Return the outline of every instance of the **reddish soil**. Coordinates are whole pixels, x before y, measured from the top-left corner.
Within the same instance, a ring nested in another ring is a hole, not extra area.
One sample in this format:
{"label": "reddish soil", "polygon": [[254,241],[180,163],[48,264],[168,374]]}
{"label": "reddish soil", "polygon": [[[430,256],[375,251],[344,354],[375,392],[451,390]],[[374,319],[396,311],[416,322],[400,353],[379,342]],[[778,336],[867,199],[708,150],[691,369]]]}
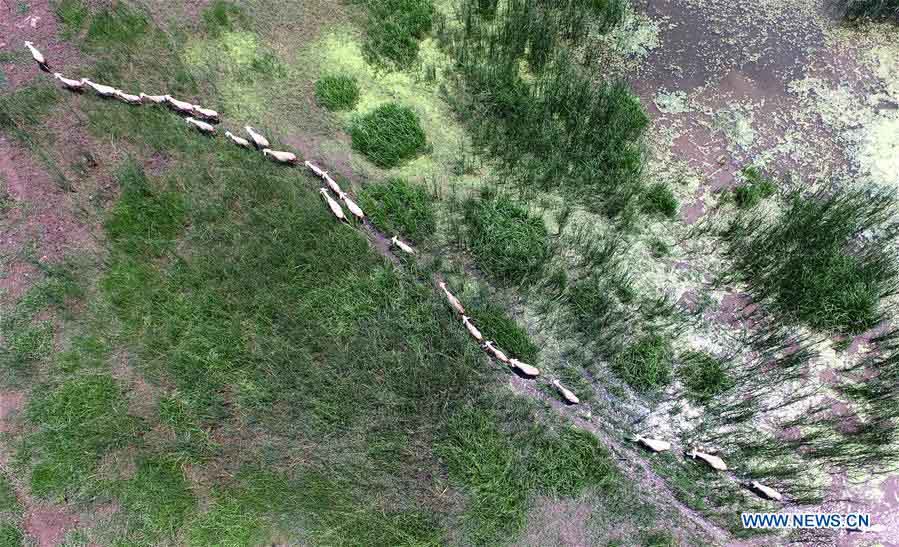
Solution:
{"label": "reddish soil", "polygon": [[4,391],[0,390],[0,433],[8,432],[12,429],[8,419],[11,415],[19,411],[24,407],[25,397],[24,392],[18,391]]}
{"label": "reddish soil", "polygon": [[27,513],[25,520],[25,532],[34,539],[39,547],[51,547],[61,544],[67,531],[75,527],[78,522],[78,517],[53,505],[38,505],[32,507]]}

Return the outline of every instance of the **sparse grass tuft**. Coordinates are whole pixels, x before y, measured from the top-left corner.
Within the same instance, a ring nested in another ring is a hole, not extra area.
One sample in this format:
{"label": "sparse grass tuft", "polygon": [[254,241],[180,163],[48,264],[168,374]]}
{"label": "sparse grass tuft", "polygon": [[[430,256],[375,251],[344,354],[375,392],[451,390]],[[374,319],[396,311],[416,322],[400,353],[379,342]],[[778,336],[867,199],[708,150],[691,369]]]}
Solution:
{"label": "sparse grass tuft", "polygon": [[85,4],[83,0],[62,0],[55,5],[55,13],[65,30],[65,35],[70,36],[80,32],[89,14],[88,8]]}
{"label": "sparse grass tuft", "polygon": [[371,62],[383,65],[392,65],[397,68],[404,69],[411,67],[418,58],[418,41],[431,30],[435,13],[435,9],[431,0],[362,0],[368,11],[368,22],[366,26],[366,42],[363,50]]}
{"label": "sparse grass tuft", "polygon": [[136,545],[157,545],[174,540],[177,533],[189,512],[195,507],[195,501],[188,484],[181,469],[174,463],[157,459],[145,459],[139,463],[135,476],[121,483],[118,488],[117,497],[129,515],[127,544]]}
{"label": "sparse grass tuft", "polygon": [[392,168],[427,151],[426,135],[420,124],[418,115],[410,108],[394,103],[387,103],[367,114],[354,119],[349,129],[353,148],[363,154],[376,165],[383,168]]}
{"label": "sparse grass tuft", "polygon": [[21,530],[13,524],[8,522],[0,522],[0,547],[22,547],[25,545],[24,540],[24,536]]}
{"label": "sparse grass tuft", "polygon": [[232,31],[246,20],[246,16],[241,6],[227,0],[216,0],[203,10],[202,16],[207,32],[214,37],[219,37],[222,33]]}
{"label": "sparse grass tuft", "polygon": [[678,373],[686,389],[686,394],[690,399],[699,404],[705,404],[709,402],[715,397],[729,390],[734,384],[733,380],[728,376],[726,365],[722,360],[702,352],[689,352],[681,357],[682,363],[678,369]]}
{"label": "sparse grass tuft", "polygon": [[773,195],[776,191],[776,187],[773,180],[763,175],[758,168],[752,166],[745,168],[742,172],[743,176],[746,182],[742,185],[734,189],[734,198],[737,206],[743,209],[750,209],[755,207],[760,201]]}
{"label": "sparse grass tuft", "polygon": [[102,9],[93,16],[88,27],[86,37],[86,43],[93,47],[100,48],[107,48],[112,45],[130,45],[135,43],[150,30],[149,19],[146,14],[124,3],[118,3],[114,7]]}
{"label": "sparse grass tuft", "polygon": [[789,197],[785,210],[778,220],[770,223],[759,215],[738,217],[721,233],[728,246],[727,253],[735,268],[726,278],[746,283],[754,300],[780,315],[782,322],[798,322],[827,333],[858,334],[873,327],[882,320],[881,300],[899,291],[899,264],[889,249],[899,233],[899,227],[891,223],[890,217],[895,208],[895,197],[892,193],[858,190],[848,190],[805,197],[797,193]]}
{"label": "sparse grass tuft", "polygon": [[360,93],[358,83],[355,77],[347,75],[332,75],[323,77],[316,82],[315,89],[315,93],[318,104],[332,111],[351,110],[355,107],[359,99]]}
{"label": "sparse grass tuft", "polygon": [[548,233],[542,218],[529,215],[527,211],[507,197],[486,191],[478,198],[471,198],[465,204],[465,218],[467,225],[467,243],[477,259],[480,268],[500,280],[514,284],[522,283],[541,274],[550,255]]}
{"label": "sparse grass tuft", "polygon": [[25,439],[25,453],[34,465],[31,474],[31,492],[38,497],[78,495],[94,487],[94,472],[99,459],[106,450],[134,440],[137,430],[137,421],[127,414],[127,404],[119,388],[111,377],[104,375],[90,375],[71,379],[51,390],[37,390],[27,409],[28,420],[37,426],[37,430]]}
{"label": "sparse grass tuft", "polygon": [[679,204],[671,189],[662,183],[655,183],[646,189],[641,199],[641,207],[645,214],[656,215],[671,219],[677,215]]}
{"label": "sparse grass tuft", "polygon": [[14,331],[9,333],[2,349],[4,353],[8,353],[14,367],[40,360],[51,352],[53,345],[53,327],[49,321],[42,321],[35,324],[19,325]]}
{"label": "sparse grass tuft", "polygon": [[0,470],[0,517],[5,513],[14,513],[19,511],[22,508],[17,499],[11,483],[3,472]]}
{"label": "sparse grass tuft", "polygon": [[392,178],[381,182],[366,185],[360,193],[361,205],[376,226],[387,234],[397,234],[414,242],[422,242],[436,231],[436,221],[432,199],[424,188],[399,178]]}
{"label": "sparse grass tuft", "polygon": [[866,18],[879,19],[895,19],[899,22],[899,0],[834,0],[835,4],[845,17],[851,20],[857,20]]}
{"label": "sparse grass tuft", "polygon": [[641,545],[644,547],[677,547],[678,544],[671,532],[666,530],[659,530],[645,533]]}
{"label": "sparse grass tuft", "polygon": [[11,131],[29,129],[37,125],[50,111],[59,98],[58,92],[49,85],[36,85],[16,90],[11,94],[0,96],[0,128]]}
{"label": "sparse grass tuft", "polygon": [[659,389],[671,382],[673,350],[669,339],[659,334],[651,334],[638,339],[617,356],[612,363],[613,370],[630,385],[639,391],[649,391]]}

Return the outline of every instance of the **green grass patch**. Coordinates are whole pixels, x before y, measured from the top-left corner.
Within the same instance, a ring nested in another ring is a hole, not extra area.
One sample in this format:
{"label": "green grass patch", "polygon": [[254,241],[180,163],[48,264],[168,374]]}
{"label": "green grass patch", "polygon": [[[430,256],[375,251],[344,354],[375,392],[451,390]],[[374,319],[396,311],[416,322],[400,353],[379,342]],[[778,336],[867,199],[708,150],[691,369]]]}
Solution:
{"label": "green grass patch", "polygon": [[203,10],[202,17],[207,33],[214,37],[220,37],[223,33],[232,31],[246,23],[247,17],[242,7],[232,2],[225,0],[216,0]]}
{"label": "green grass patch", "polygon": [[753,166],[744,169],[742,172],[745,183],[739,186],[734,189],[734,200],[738,207],[744,209],[749,209],[753,208],[764,199],[774,195],[776,191],[776,187],[773,180],[763,175],[759,169]]}
{"label": "green grass patch", "polygon": [[139,463],[135,475],[118,485],[117,498],[128,515],[127,536],[126,542],[130,545],[157,545],[175,540],[178,531],[187,517],[194,509],[196,503],[181,469],[177,464],[164,460],[148,458]]}
{"label": "green grass patch", "polygon": [[0,515],[4,514],[15,513],[21,510],[21,506],[17,499],[11,483],[4,473],[0,472]]}
{"label": "green grass patch", "polygon": [[13,366],[20,366],[37,361],[50,354],[53,348],[53,325],[48,321],[42,321],[34,324],[18,325],[16,329],[6,335],[6,340],[2,349],[7,359],[11,359]]}
{"label": "green grass patch", "polygon": [[27,418],[37,429],[26,437],[23,452],[26,461],[31,461],[33,466],[30,478],[31,492],[38,497],[79,495],[96,487],[94,471],[101,457],[107,450],[133,441],[138,430],[138,422],[127,414],[127,404],[119,388],[111,377],[102,374],[71,378],[56,388],[36,391],[27,408]]}
{"label": "green grass patch", "polygon": [[418,59],[419,41],[431,30],[436,11],[431,0],[361,0],[368,12],[368,21],[366,25],[366,39],[363,50],[369,61],[378,64],[403,69],[411,67]]}
{"label": "green grass patch", "polygon": [[86,43],[95,48],[106,48],[112,45],[133,45],[145,35],[150,29],[148,16],[142,12],[124,3],[119,3],[113,7],[101,9],[91,17],[86,34]]}
{"label": "green grass patch", "polygon": [[[558,496],[576,496],[589,487],[614,487],[617,477],[610,461],[608,452],[599,445],[594,436],[565,426],[556,433],[541,425],[524,425],[515,432],[499,430],[491,413],[469,408],[456,413],[450,422],[448,434],[438,448],[448,468],[451,480],[462,486],[471,498],[463,520],[469,542],[476,545],[492,545],[504,538],[514,537],[524,524],[530,498],[535,494]],[[519,409],[514,413],[529,424],[527,410]]]}
{"label": "green grass patch", "polygon": [[612,363],[612,368],[623,380],[636,389],[642,391],[658,390],[671,382],[673,350],[669,339],[659,334],[650,334],[635,341],[616,357]]}
{"label": "green grass patch", "polygon": [[87,6],[83,0],[60,0],[55,6],[54,11],[64,30],[64,34],[68,37],[79,33],[82,29],[89,15],[89,11]]}
{"label": "green grass patch", "polygon": [[778,315],[783,322],[804,324],[811,328],[828,333],[857,334],[873,327],[884,318],[879,302],[899,290],[899,266],[894,255],[889,250],[899,231],[890,219],[895,207],[895,198],[892,193],[846,190],[810,196],[791,195],[781,216],[771,223],[758,214],[738,216],[722,233],[734,269],[726,278],[746,283],[754,300]]}
{"label": "green grass patch", "polygon": [[485,192],[478,198],[471,198],[465,204],[466,236],[468,245],[477,259],[479,267],[499,280],[515,284],[522,283],[541,274],[551,253],[549,244],[548,233],[542,218],[530,215],[527,210],[517,204],[508,197]]}
{"label": "green grass patch", "polygon": [[15,133],[32,129],[46,117],[59,99],[59,94],[52,86],[40,84],[19,89],[10,94],[0,96],[0,129],[8,130]]}
{"label": "green grass patch", "polygon": [[876,19],[893,19],[899,21],[899,0],[835,0],[835,4],[838,10],[842,12],[843,16],[851,20],[858,20],[867,18]]}
{"label": "green grass patch", "polygon": [[688,352],[681,357],[681,364],[678,368],[677,372],[685,387],[688,398],[699,404],[706,404],[711,401],[717,396],[731,389],[734,385],[733,380],[729,377],[725,361],[703,352]]}
{"label": "green grass patch", "polygon": [[376,227],[388,234],[397,234],[402,238],[417,242],[422,242],[431,236],[436,230],[436,220],[432,198],[424,188],[400,178],[392,178],[384,181],[366,185],[360,193],[360,203]]}
{"label": "green grass patch", "polygon": [[6,522],[0,522],[0,547],[22,547],[25,545],[24,540],[24,536],[21,530],[14,524]]}
{"label": "green grass patch", "polygon": [[351,110],[355,107],[358,102],[360,94],[359,86],[355,77],[347,75],[329,75],[321,78],[316,82],[315,89],[315,94],[318,104],[332,111]]}
{"label": "green grass patch", "polygon": [[185,211],[181,196],[176,192],[157,191],[151,188],[142,167],[134,162],[127,162],[116,172],[116,178],[122,189],[122,196],[111,212],[106,222],[105,227],[111,241],[120,248],[130,253],[143,253],[157,255],[170,246],[183,227]]}
{"label": "green grass patch", "polygon": [[679,204],[671,189],[664,184],[660,183],[655,183],[648,187],[645,191],[641,199],[641,208],[647,215],[655,215],[670,219],[672,219],[677,215]]}
{"label": "green grass patch", "polygon": [[487,339],[495,341],[503,350],[518,359],[528,363],[535,363],[539,355],[539,348],[530,338],[526,330],[513,320],[509,318],[503,309],[481,298],[473,304],[467,306],[467,310],[478,328]]}
{"label": "green grass patch", "polygon": [[425,133],[421,126],[418,115],[410,108],[394,103],[387,103],[367,114],[354,119],[349,129],[352,140],[352,147],[364,155],[377,166],[384,168],[395,167],[427,151],[428,147]]}

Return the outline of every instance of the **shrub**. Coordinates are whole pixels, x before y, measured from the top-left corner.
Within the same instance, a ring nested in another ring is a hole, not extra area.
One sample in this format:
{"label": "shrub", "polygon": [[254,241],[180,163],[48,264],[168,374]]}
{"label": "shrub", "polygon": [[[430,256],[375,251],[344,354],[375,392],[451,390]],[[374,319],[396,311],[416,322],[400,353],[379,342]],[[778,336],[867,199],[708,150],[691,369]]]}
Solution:
{"label": "shrub", "polygon": [[738,217],[721,234],[727,244],[727,255],[733,262],[733,270],[725,279],[743,282],[756,302],[779,314],[782,322],[804,324],[814,329],[836,334],[858,334],[871,328],[883,319],[880,300],[899,291],[897,260],[889,250],[899,229],[890,219],[896,206],[894,193],[847,190],[805,197],[797,193],[790,196],[785,210],[777,221],[769,223],[760,215]]}
{"label": "shrub", "polygon": [[646,189],[642,197],[641,209],[647,214],[663,216],[670,219],[676,217],[679,205],[677,200],[670,188],[661,183],[655,183]]}
{"label": "shrub", "polygon": [[369,15],[366,30],[367,34],[364,49],[366,55],[371,61],[381,64],[391,64],[399,68],[407,68],[414,64],[418,54],[418,42],[432,27],[435,10],[431,0],[366,0]]}
{"label": "shrub", "polygon": [[733,385],[733,381],[727,374],[724,362],[704,352],[688,352],[682,358],[682,364],[678,369],[688,397],[695,402],[701,404],[708,403],[716,396],[730,389]]}
{"label": "shrub", "polygon": [[431,198],[423,187],[413,185],[401,178],[392,178],[385,181],[365,186],[360,194],[360,203],[376,227],[389,234],[400,234],[404,238],[419,242],[424,240],[435,232],[436,222]]}
{"label": "shrub", "polygon": [[316,82],[315,91],[317,102],[322,106],[332,111],[343,110],[352,110],[358,102],[360,92],[357,81],[354,77],[346,75],[335,75],[333,76],[326,76],[320,79]]}
{"label": "shrub", "polygon": [[477,258],[479,266],[486,272],[499,279],[513,283],[520,283],[541,273],[550,255],[550,248],[548,242],[548,233],[542,218],[530,216],[525,209],[517,205],[507,197],[484,192],[479,199],[473,198],[466,202],[465,217],[468,228],[467,237],[469,246]]}
{"label": "shrub", "polygon": [[658,334],[650,334],[639,339],[627,348],[612,361],[612,369],[625,381],[637,390],[646,391],[662,387],[671,382],[673,352],[670,340]]}
{"label": "shrub", "polygon": [[349,129],[353,148],[363,154],[376,165],[383,168],[392,168],[426,151],[427,147],[426,137],[416,113],[407,107],[392,102],[379,107],[370,113],[355,119]]}
{"label": "shrub", "polygon": [[762,175],[760,171],[754,167],[748,167],[742,171],[746,182],[734,189],[734,198],[738,207],[745,209],[750,209],[756,206],[761,200],[771,196],[776,192],[776,186],[772,180]]}

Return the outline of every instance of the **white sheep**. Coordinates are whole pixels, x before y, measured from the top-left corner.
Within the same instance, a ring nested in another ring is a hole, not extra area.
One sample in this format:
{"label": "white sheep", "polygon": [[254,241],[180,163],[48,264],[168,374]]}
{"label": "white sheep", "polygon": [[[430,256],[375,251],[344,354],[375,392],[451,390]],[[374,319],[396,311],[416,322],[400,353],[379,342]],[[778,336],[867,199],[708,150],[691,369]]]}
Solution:
{"label": "white sheep", "polygon": [[167,100],[167,95],[147,95],[140,91],[139,96],[142,101],[150,103],[161,104],[165,103]]}
{"label": "white sheep", "polygon": [[337,201],[333,199],[325,188],[321,188],[320,193],[326,201],[332,213],[340,220],[346,221],[346,218],[342,208]]}
{"label": "white sheep", "polygon": [[142,100],[140,96],[126,93],[119,89],[116,89],[114,96],[124,102],[131,105],[138,105],[143,104]]}
{"label": "white sheep", "polygon": [[54,78],[61,82],[64,87],[72,91],[83,91],[85,84],[82,80],[75,80],[66,78],[61,75],[62,74],[57,72],[53,74]]}
{"label": "white sheep", "polygon": [[250,126],[245,126],[245,130],[250,137],[250,139],[258,149],[262,149],[269,148],[270,144],[268,140],[262,135],[257,132]]}
{"label": "white sheep", "polygon": [[105,97],[114,97],[117,91],[114,87],[101,84],[92,81],[86,78],[82,78],[82,82],[94,90],[98,95]]}
{"label": "white sheep", "polygon": [[322,177],[330,189],[335,193],[339,195],[343,192],[337,182],[332,178],[331,178],[327,172],[324,172]]}
{"label": "white sheep", "polygon": [[461,303],[446,287],[446,283],[441,281],[438,284],[443,291],[450,305],[459,313],[465,315],[465,310]]}
{"label": "white sheep", "polygon": [[783,497],[782,494],[775,490],[756,481],[752,481],[748,486],[749,488],[762,497],[771,500],[782,501]]}
{"label": "white sheep", "polygon": [[510,366],[519,371],[523,375],[529,377],[535,377],[540,375],[540,371],[535,367],[526,363],[520,361],[512,357],[509,361]]}
{"label": "white sheep", "polygon": [[483,341],[483,337],[481,332],[475,327],[468,316],[464,315],[462,317],[462,321],[466,328],[473,337],[479,342]]}
{"label": "white sheep", "polygon": [[225,131],[225,136],[230,140],[239,146],[246,148],[251,148],[252,144],[248,140],[241,137],[235,135],[229,131]]}
{"label": "white sheep", "polygon": [[219,123],[219,115],[217,111],[199,106],[200,105],[192,105],[194,113],[206,121],[212,123]]}
{"label": "white sheep", "polygon": [[351,213],[360,220],[364,220],[365,215],[363,211],[351,198],[349,198],[345,192],[340,192],[338,196],[347,206]]}
{"label": "white sheep", "polygon": [[716,456],[700,452],[694,449],[686,454],[694,459],[698,458],[714,469],[721,471],[726,471],[728,468],[722,459]]}
{"label": "white sheep", "polygon": [[304,165],[312,171],[316,175],[321,178],[325,178],[324,177],[326,173],[320,168],[308,160],[304,162]]}
{"label": "white sheep", "polygon": [[415,253],[414,249],[409,245],[403,241],[399,240],[397,236],[394,236],[391,240],[392,243],[404,252],[408,254],[414,255]]}
{"label": "white sheep", "polygon": [[192,117],[186,117],[185,121],[196,128],[200,131],[206,134],[213,134],[215,131],[215,127],[212,125],[200,120],[198,120]]}
{"label": "white sheep", "polygon": [[185,114],[194,114],[194,105],[190,103],[185,101],[181,101],[174,98],[170,95],[165,95],[165,99],[167,104],[172,108],[180,113]]}
{"label": "white sheep", "polygon": [[33,43],[29,41],[25,41],[24,44],[30,51],[31,55],[34,60],[38,64],[39,68],[45,72],[50,73],[51,71],[50,67],[42,53],[34,47]]}
{"label": "white sheep", "polygon": [[553,380],[553,384],[568,404],[575,405],[580,403],[579,398],[571,391],[566,388],[557,380]]}
{"label": "white sheep", "polygon": [[494,346],[492,341],[485,342],[483,347],[497,359],[501,362],[506,363],[510,362],[509,358],[500,350]]}
{"label": "white sheep", "polygon": [[280,163],[291,164],[295,164],[297,161],[297,156],[294,154],[289,152],[272,150],[266,147],[263,151],[263,155],[271,158]]}
{"label": "white sheep", "polygon": [[642,445],[652,451],[657,453],[667,451],[671,449],[671,444],[666,441],[650,438],[646,438],[641,436],[637,436],[634,441]]}

